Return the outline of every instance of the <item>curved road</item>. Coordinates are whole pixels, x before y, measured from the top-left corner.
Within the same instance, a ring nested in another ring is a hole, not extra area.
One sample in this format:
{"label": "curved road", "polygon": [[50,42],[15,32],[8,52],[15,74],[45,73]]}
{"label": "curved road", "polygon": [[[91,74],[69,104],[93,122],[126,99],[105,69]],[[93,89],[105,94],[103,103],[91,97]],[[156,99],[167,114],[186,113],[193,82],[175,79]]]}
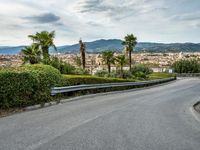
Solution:
{"label": "curved road", "polygon": [[132,90],[109,94],[99,94],[95,96],[87,96],[80,100],[71,102],[33,111],[26,112],[3,118],[0,118],[0,150],[86,150],[200,150],[200,122],[195,118],[190,109],[190,108],[196,101],[200,100],[200,79],[182,79],[165,85],[137,91]]}

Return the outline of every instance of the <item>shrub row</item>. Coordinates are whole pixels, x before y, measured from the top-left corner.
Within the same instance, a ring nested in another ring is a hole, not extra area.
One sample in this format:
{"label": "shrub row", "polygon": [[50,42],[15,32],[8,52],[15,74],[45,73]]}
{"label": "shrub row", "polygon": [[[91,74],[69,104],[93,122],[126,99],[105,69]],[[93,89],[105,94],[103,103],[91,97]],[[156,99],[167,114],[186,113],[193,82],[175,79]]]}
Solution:
{"label": "shrub row", "polygon": [[122,79],[116,78],[106,78],[102,77],[88,76],[71,75],[64,75],[64,79],[63,86],[79,85],[84,84],[94,84],[109,83],[124,82],[133,82],[136,81],[131,79],[129,80]]}
{"label": "shrub row", "polygon": [[14,69],[5,69],[0,71],[0,107],[1,109],[5,108],[14,107],[22,107],[31,105],[36,104],[42,104],[50,100],[51,100],[50,93],[50,89],[51,87],[60,85],[62,81],[62,76],[58,70],[50,66],[44,65],[39,65],[41,64],[37,65],[28,65]]}
{"label": "shrub row", "polygon": [[150,80],[161,79],[173,77],[175,77],[175,74],[163,73],[153,73],[151,74],[150,74],[148,79]]}

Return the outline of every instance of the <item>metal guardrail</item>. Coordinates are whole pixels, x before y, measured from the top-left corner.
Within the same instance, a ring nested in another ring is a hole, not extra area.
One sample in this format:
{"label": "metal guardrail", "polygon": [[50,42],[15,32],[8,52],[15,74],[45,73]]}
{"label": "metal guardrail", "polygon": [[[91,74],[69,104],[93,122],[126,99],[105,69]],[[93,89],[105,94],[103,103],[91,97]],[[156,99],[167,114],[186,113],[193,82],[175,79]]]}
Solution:
{"label": "metal guardrail", "polygon": [[155,80],[148,81],[134,82],[129,82],[113,83],[96,84],[79,85],[73,86],[59,87],[55,87],[51,89],[51,95],[54,96],[58,94],[64,93],[68,93],[72,92],[85,90],[98,89],[103,89],[117,87],[121,87],[134,86],[132,87],[137,86],[147,86],[154,85],[167,82],[171,81],[176,80],[176,77],[172,77],[170,78]]}

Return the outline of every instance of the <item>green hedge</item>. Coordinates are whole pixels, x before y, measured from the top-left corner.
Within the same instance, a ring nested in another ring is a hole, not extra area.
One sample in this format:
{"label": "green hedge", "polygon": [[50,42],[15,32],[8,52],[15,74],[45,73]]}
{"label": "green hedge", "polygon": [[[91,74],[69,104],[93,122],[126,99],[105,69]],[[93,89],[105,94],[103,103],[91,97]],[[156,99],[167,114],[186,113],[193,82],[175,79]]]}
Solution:
{"label": "green hedge", "polygon": [[50,91],[50,87],[61,85],[62,80],[62,76],[58,70],[50,66],[44,65],[39,65],[41,64],[37,65],[28,65],[14,69],[9,69],[1,70],[0,73],[0,108],[18,107],[22,107],[31,105],[36,104],[42,104],[50,100],[51,100]]}
{"label": "green hedge", "polygon": [[151,74],[150,74],[148,79],[150,80],[161,79],[173,77],[175,77],[175,74],[163,73],[153,73]]}
{"label": "green hedge", "polygon": [[62,85],[65,86],[77,85],[86,84],[94,84],[109,83],[124,82],[133,82],[136,80],[128,80],[116,78],[108,78],[98,77],[92,76],[72,75],[64,75],[64,81]]}

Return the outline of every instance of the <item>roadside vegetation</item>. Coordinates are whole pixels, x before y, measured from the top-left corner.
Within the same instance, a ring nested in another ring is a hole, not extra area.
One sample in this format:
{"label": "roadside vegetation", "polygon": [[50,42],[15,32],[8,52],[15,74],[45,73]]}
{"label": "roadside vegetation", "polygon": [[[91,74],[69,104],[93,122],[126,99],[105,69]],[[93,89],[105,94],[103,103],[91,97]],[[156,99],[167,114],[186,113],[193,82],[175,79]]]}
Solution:
{"label": "roadside vegetation", "polygon": [[175,72],[178,73],[200,73],[200,64],[199,60],[195,59],[182,59],[180,60],[175,62],[172,66],[173,67]]}
{"label": "roadside vegetation", "polygon": [[[22,66],[15,68],[6,68],[0,69],[0,109],[17,108],[21,108],[32,105],[37,104],[43,104],[54,99],[50,96],[51,88],[57,86],[66,86],[86,84],[112,83],[119,82],[132,82],[144,80],[158,79],[163,78],[172,77],[168,74],[155,74],[147,65],[137,64],[137,65],[132,63],[131,56],[135,46],[137,43],[137,38],[132,34],[126,36],[122,44],[124,45],[129,55],[120,54],[115,57],[113,50],[106,50],[102,53],[103,63],[108,67],[102,70],[98,70],[94,75],[89,74],[89,71],[85,69],[86,67],[86,47],[85,43],[81,40],[79,41],[80,47],[80,57],[77,56],[76,60],[78,65],[76,67],[57,58],[50,55],[49,52],[49,48],[52,47],[56,50],[56,47],[54,43],[55,32],[53,30],[52,32],[42,31],[43,32],[38,32],[34,35],[27,36],[34,42],[29,47],[25,47],[22,51],[23,57],[23,62]],[[124,70],[124,66],[128,65],[130,70]],[[116,70],[112,70],[110,66],[115,66],[118,68]]]}

